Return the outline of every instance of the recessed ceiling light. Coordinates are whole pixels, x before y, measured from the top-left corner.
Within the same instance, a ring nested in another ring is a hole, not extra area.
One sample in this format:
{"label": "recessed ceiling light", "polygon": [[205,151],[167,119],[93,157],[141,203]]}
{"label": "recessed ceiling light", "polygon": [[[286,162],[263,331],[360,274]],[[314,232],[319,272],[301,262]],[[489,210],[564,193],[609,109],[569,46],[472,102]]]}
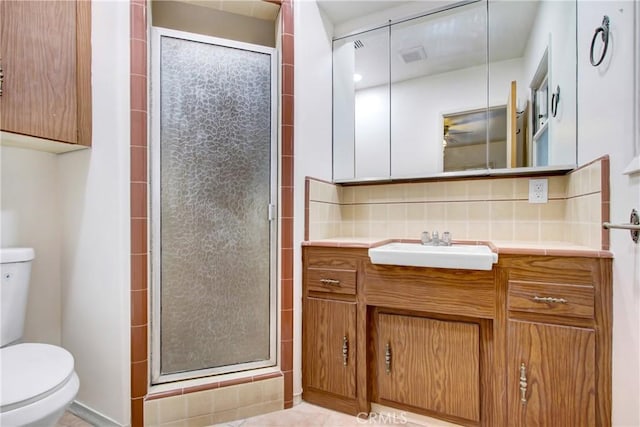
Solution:
{"label": "recessed ceiling light", "polygon": [[353,75],[353,78],[354,82],[358,82],[362,80],[362,75],[356,73],[356,74]]}

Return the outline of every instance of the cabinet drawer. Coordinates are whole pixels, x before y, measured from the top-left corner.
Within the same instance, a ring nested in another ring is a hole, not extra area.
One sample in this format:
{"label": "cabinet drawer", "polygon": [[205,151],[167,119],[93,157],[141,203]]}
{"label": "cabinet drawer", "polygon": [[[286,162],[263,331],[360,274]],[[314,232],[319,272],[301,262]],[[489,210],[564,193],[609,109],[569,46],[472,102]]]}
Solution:
{"label": "cabinet drawer", "polygon": [[307,268],[307,287],[308,291],[327,292],[341,294],[356,295],[356,270],[317,268]]}
{"label": "cabinet drawer", "polygon": [[557,315],[590,319],[594,317],[594,289],[590,286],[542,283],[518,281],[510,281],[508,295],[508,309],[515,311]]}

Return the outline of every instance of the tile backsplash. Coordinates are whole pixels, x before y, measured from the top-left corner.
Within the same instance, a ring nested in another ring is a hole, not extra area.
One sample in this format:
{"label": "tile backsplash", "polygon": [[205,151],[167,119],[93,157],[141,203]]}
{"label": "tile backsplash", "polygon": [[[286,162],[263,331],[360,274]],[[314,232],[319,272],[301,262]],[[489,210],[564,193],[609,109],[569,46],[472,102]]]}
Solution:
{"label": "tile backsplash", "polygon": [[470,178],[457,180],[346,186],[307,178],[307,240],[356,237],[407,238],[418,239],[422,231],[450,231],[456,240],[483,240],[537,242],[566,242],[597,249],[608,249],[608,233],[604,233],[600,224],[608,219],[608,158],[603,157],[565,175],[540,177],[548,180],[548,203],[532,204],[528,202],[529,177]]}

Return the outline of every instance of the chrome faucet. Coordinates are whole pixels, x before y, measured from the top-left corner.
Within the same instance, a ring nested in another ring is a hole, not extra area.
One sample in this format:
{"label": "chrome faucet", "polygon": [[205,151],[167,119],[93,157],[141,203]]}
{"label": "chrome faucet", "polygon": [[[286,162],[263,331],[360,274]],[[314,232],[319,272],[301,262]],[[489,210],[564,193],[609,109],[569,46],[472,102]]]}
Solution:
{"label": "chrome faucet", "polygon": [[450,232],[446,231],[442,233],[442,238],[439,234],[438,231],[434,231],[430,234],[427,230],[421,233],[421,241],[423,245],[436,246],[452,246],[452,236]]}

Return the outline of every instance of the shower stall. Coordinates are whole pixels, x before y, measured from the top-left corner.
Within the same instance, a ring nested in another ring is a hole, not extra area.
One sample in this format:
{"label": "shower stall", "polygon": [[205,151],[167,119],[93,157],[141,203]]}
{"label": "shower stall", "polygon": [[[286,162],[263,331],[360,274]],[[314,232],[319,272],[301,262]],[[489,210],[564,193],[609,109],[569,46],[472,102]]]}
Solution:
{"label": "shower stall", "polygon": [[152,384],[268,367],[276,365],[277,319],[276,277],[277,123],[276,49],[261,46],[153,27],[151,77],[151,231],[151,311],[152,331],[151,350]]}

